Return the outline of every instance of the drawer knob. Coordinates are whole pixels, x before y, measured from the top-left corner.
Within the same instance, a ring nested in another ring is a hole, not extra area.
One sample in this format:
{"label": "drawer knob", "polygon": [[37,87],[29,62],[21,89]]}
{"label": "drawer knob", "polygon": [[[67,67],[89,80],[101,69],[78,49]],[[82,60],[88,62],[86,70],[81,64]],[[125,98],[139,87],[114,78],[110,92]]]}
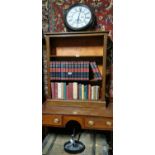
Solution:
{"label": "drawer knob", "polygon": [[94,121],[90,121],[92,120],[88,121],[88,123],[91,127],[92,126],[94,125]]}
{"label": "drawer knob", "polygon": [[112,124],[112,122],[108,121],[107,120],[106,125],[111,126]]}
{"label": "drawer knob", "polygon": [[57,124],[58,123],[61,121],[57,118],[56,118],[52,121]]}

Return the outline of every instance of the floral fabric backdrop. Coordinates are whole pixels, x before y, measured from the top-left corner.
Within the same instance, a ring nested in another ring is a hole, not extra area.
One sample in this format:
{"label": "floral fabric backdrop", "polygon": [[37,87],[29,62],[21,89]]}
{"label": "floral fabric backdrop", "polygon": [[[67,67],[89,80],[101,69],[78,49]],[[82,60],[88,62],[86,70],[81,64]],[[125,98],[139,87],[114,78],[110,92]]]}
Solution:
{"label": "floral fabric backdrop", "polygon": [[66,30],[63,19],[63,11],[68,8],[73,4],[77,3],[81,3],[86,4],[90,6],[94,9],[96,17],[97,17],[97,23],[95,29],[97,31],[102,31],[107,30],[109,31],[109,35],[112,39],[113,20],[113,1],[111,0],[43,0],[43,28],[44,32],[65,32]]}
{"label": "floral fabric backdrop", "polygon": [[[102,31],[106,30],[109,31],[109,36],[111,39],[109,40],[112,40],[113,32],[113,1],[111,0],[42,0],[42,22],[43,32],[65,32],[66,30],[63,19],[63,11],[69,7],[73,4],[78,3],[82,3],[90,6],[95,9],[94,10],[96,17],[97,23],[95,29],[95,31]],[[110,44],[108,52],[108,67],[111,73],[110,80],[110,81],[108,85],[108,93],[109,92],[112,99],[112,48]]]}

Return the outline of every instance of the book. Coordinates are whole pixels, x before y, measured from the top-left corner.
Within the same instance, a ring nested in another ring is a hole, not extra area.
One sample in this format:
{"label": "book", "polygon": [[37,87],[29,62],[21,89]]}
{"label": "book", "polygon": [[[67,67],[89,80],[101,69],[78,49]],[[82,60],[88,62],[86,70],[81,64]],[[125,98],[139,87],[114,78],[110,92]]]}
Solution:
{"label": "book", "polygon": [[69,99],[69,84],[66,84],[66,99]]}
{"label": "book", "polygon": [[84,99],[87,100],[88,98],[88,85],[84,85]]}
{"label": "book", "polygon": [[94,81],[95,80],[102,80],[102,76],[99,70],[95,61],[94,62],[90,62],[90,66],[92,70],[93,74]]}
{"label": "book", "polygon": [[51,82],[51,96],[54,100],[55,96],[54,91],[55,93],[54,88],[54,82]]}
{"label": "book", "polygon": [[89,80],[89,61],[83,61],[83,68],[82,72],[83,70],[82,74],[83,72],[83,78],[82,76],[83,80]]}
{"label": "book", "polygon": [[80,81],[85,81],[89,80],[89,61],[53,61],[51,62],[50,63],[50,76],[51,80],[68,80],[77,81],[75,80],[79,81],[82,80]]}
{"label": "book", "polygon": [[88,100],[91,100],[91,86],[92,85],[88,84]]}
{"label": "book", "polygon": [[61,68],[60,66],[60,70],[61,78],[59,79],[63,80],[67,79],[65,77],[65,70],[66,72],[65,67],[65,63],[66,62],[62,61],[60,63]]}
{"label": "book", "polygon": [[54,84],[54,99],[58,99],[58,83],[56,81]]}
{"label": "book", "polygon": [[99,86],[95,86],[95,100],[98,100],[99,98]]}
{"label": "book", "polygon": [[78,83],[77,82],[73,82],[73,99],[78,99]]}
{"label": "book", "polygon": [[96,80],[102,80],[102,77],[97,65],[95,61],[93,62],[92,62],[94,67],[94,71],[96,75]]}
{"label": "book", "polygon": [[50,62],[50,76],[51,80],[55,80],[55,61],[51,61],[53,62]]}
{"label": "book", "polygon": [[58,82],[58,90],[57,88],[58,92],[58,99],[62,99],[62,89],[61,91],[62,87],[61,89],[61,84],[62,83]]}
{"label": "book", "polygon": [[81,101],[82,97],[81,84],[82,83],[79,83],[78,88],[78,97]]}
{"label": "book", "polygon": [[68,70],[67,75],[67,80],[68,80],[72,78],[72,62],[70,61],[68,61],[68,68],[67,72]]}
{"label": "book", "polygon": [[94,100],[95,96],[94,98],[94,86],[91,86],[91,100]]}
{"label": "book", "polygon": [[81,87],[81,91],[82,95],[80,96],[82,96],[81,99],[84,100],[84,84],[82,84]]}
{"label": "book", "polygon": [[63,99],[65,99],[66,101],[67,97],[67,87],[65,81],[63,84]]}
{"label": "book", "polygon": [[61,62],[60,61],[56,61],[55,64],[55,80],[61,80]]}

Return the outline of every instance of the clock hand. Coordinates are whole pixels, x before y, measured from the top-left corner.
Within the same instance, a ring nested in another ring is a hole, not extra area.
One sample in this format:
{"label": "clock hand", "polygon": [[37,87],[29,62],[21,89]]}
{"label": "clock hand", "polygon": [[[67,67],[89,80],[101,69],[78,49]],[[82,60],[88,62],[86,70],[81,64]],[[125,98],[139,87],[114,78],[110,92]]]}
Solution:
{"label": "clock hand", "polygon": [[79,19],[81,12],[81,7],[80,10],[77,20],[78,24],[79,23]]}

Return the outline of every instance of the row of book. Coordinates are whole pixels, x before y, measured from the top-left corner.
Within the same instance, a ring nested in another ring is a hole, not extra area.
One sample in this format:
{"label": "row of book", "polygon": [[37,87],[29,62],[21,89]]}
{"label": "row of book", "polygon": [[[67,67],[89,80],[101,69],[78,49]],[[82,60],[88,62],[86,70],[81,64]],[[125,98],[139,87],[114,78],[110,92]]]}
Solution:
{"label": "row of book", "polygon": [[[74,80],[84,81],[89,80],[90,72],[91,71],[93,72],[93,79],[96,80],[101,80],[102,78],[101,74],[99,70],[95,61],[94,62],[84,61],[51,61],[50,64],[50,79],[53,80],[71,80],[76,81]],[[91,70],[90,69],[91,67]]]}
{"label": "row of book", "polygon": [[68,82],[70,83],[62,82],[51,82],[51,93],[52,99],[56,99],[71,100],[99,100],[99,98],[100,86],[97,85],[83,84],[75,82]]}

